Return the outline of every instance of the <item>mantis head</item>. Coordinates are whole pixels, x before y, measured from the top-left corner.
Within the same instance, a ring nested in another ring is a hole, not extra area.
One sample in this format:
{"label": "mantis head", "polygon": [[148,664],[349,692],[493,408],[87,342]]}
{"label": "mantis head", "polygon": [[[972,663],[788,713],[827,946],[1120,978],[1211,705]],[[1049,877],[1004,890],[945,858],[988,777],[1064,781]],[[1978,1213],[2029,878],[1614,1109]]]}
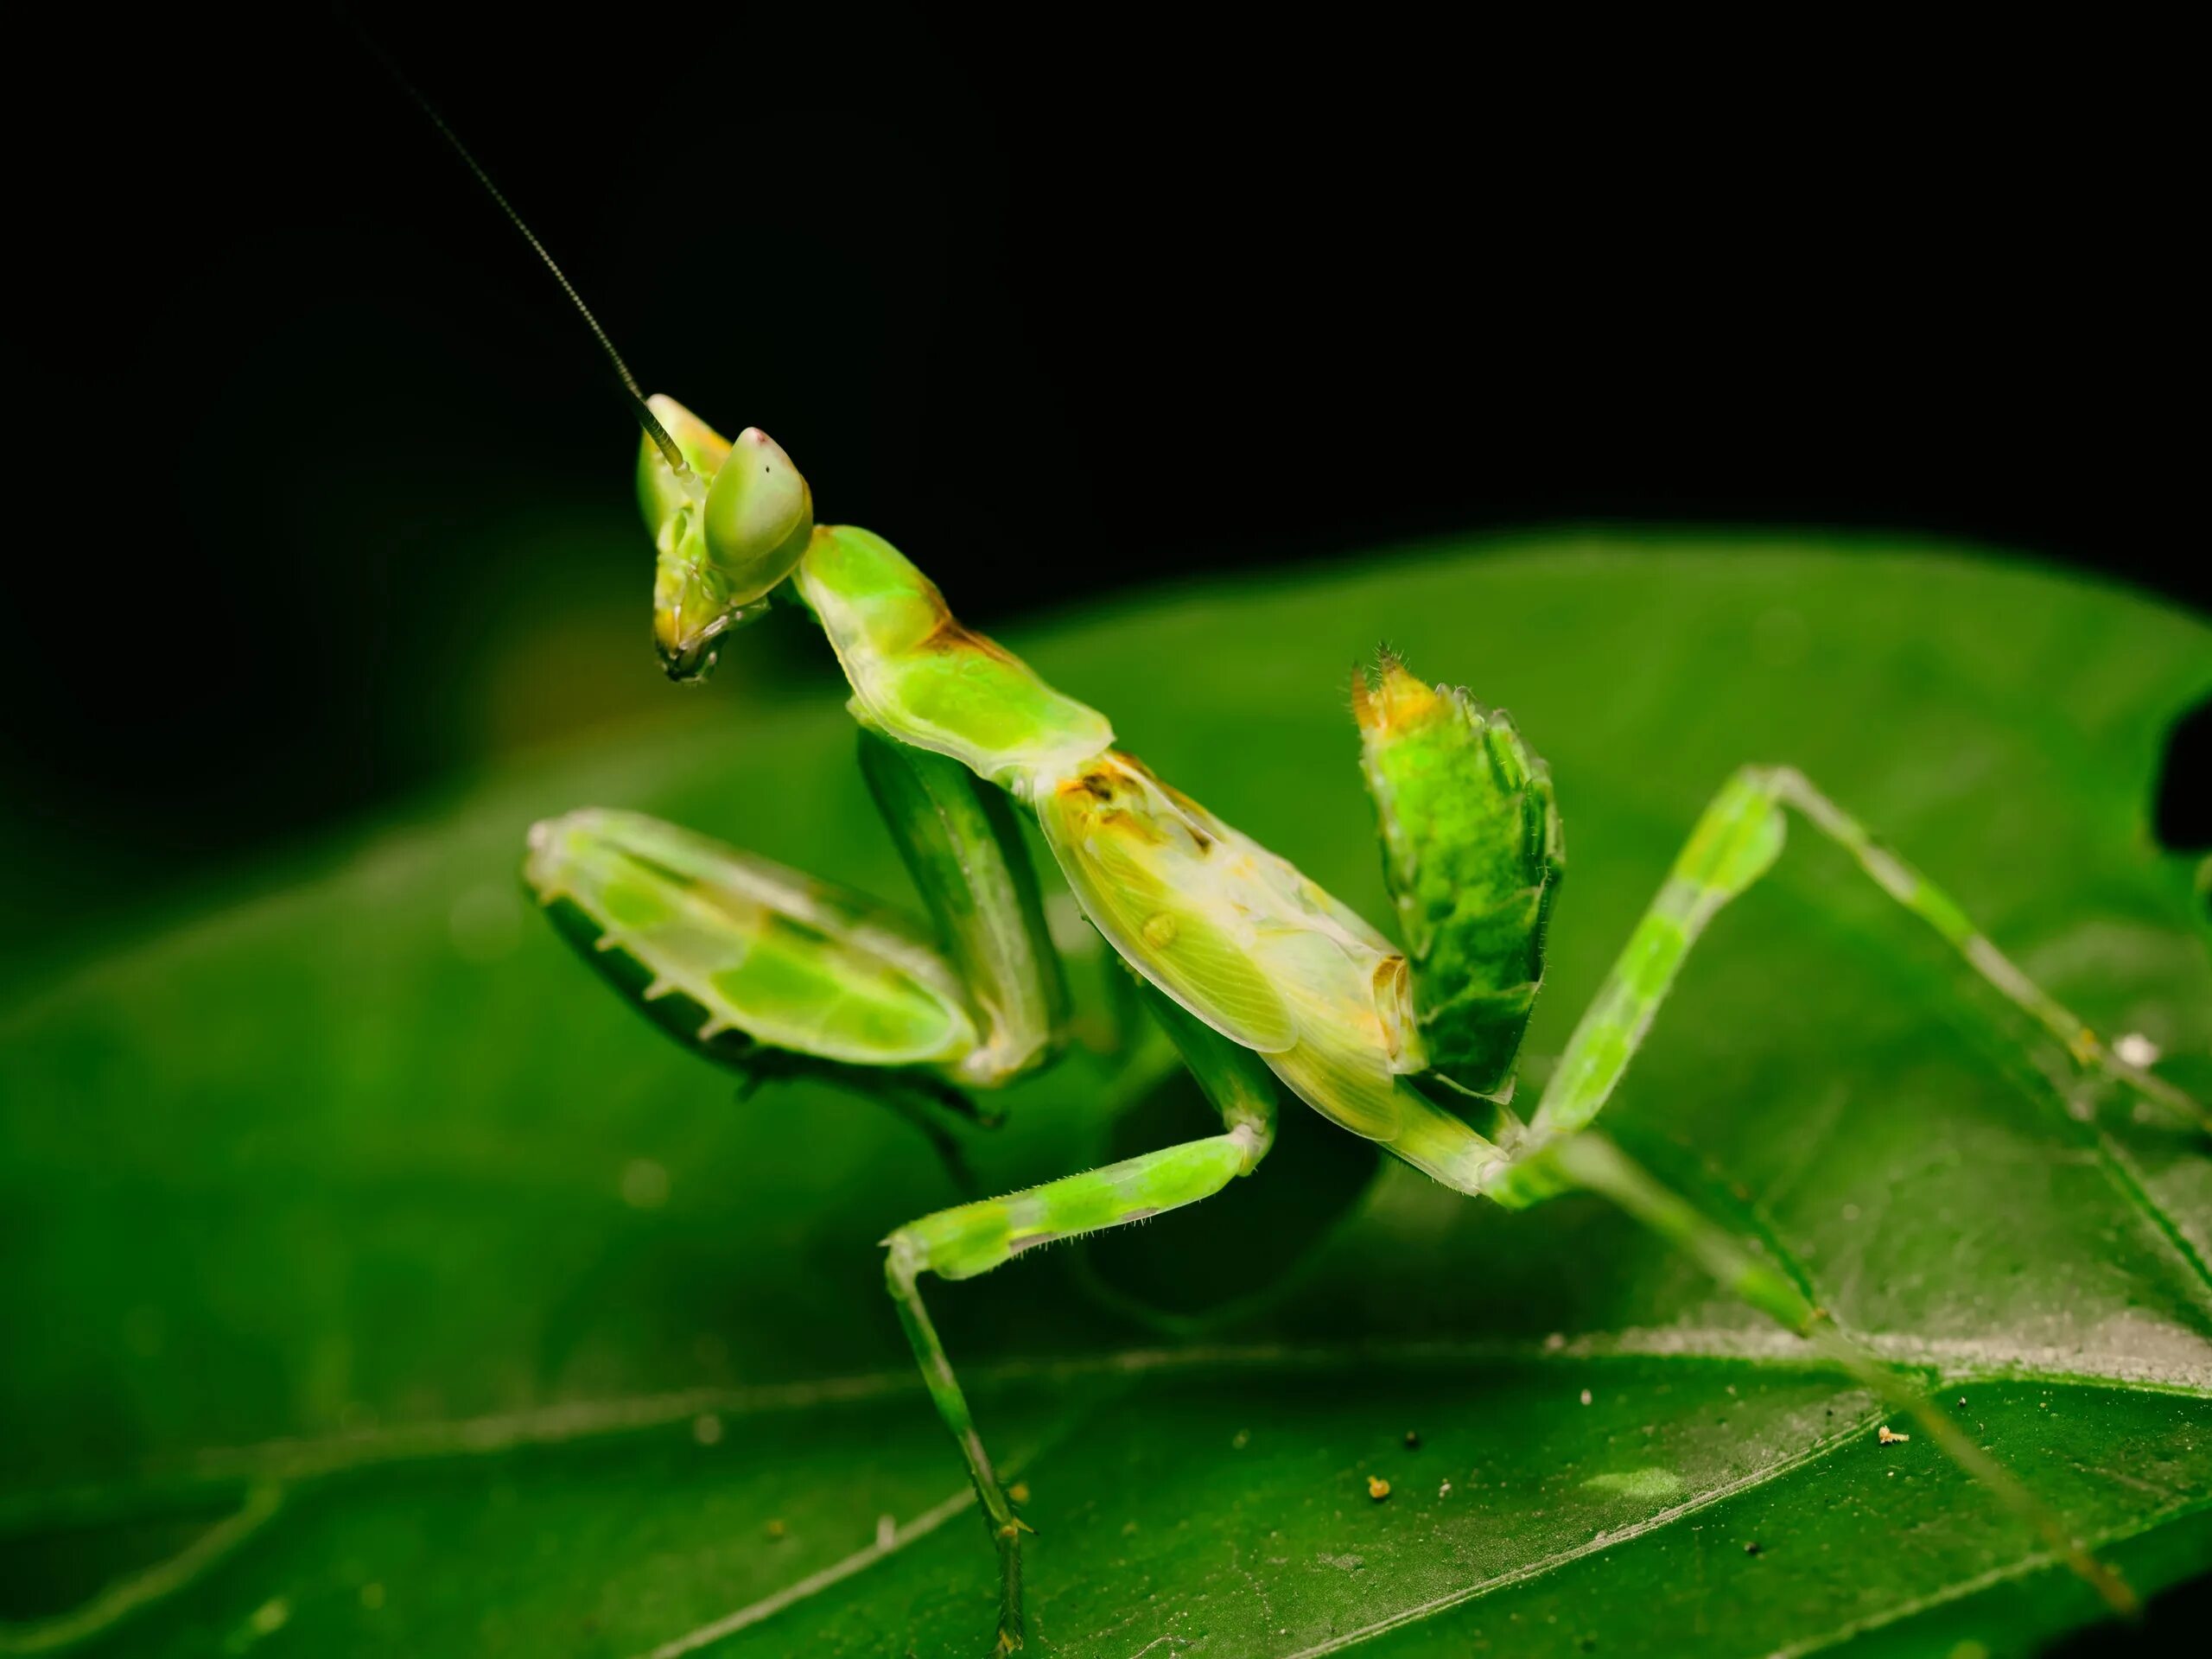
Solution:
{"label": "mantis head", "polygon": [[638,473],[639,504],[658,547],[652,620],[656,645],[668,676],[679,682],[702,679],[715,667],[721,636],[765,613],[770,591],[789,575],[809,544],[814,527],[810,488],[785,451],[762,430],[747,427],[734,442],[725,439],[674,399],[656,394],[646,404],[683,461],[680,470],[650,433],[641,443]]}
{"label": "mantis head", "polygon": [[645,434],[637,477],[640,505],[658,550],[654,605],[654,635],[665,671],[677,682],[701,679],[715,666],[720,636],[766,612],[768,593],[788,575],[805,550],[814,529],[810,490],[785,451],[759,429],[747,428],[733,444],[670,397],[646,397],[610,337],[559,265],[466,144],[392,61],[364,35],[362,38],[461,159],[501,213],[551,273],[607,359]]}

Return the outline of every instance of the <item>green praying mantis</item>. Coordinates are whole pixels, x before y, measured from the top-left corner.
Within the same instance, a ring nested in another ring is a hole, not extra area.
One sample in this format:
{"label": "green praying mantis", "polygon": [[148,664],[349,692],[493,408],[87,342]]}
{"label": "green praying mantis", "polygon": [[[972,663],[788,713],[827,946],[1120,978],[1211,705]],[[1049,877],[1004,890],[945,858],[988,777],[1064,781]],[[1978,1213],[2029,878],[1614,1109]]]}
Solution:
{"label": "green praying mantis", "polygon": [[[960,625],[930,579],[880,536],[815,521],[810,486],[787,454],[758,428],[728,441],[671,398],[644,399],[638,494],[658,550],[652,625],[663,664],[678,680],[708,673],[733,630],[787,600],[823,629],[848,680],[865,777],[930,915],[926,927],[874,900],[644,816],[588,809],[531,830],[525,878],[556,923],[623,992],[680,1040],[757,1078],[811,1072],[887,1095],[921,1114],[970,1112],[969,1099],[1049,1065],[1065,1039],[1069,1000],[1014,809],[1029,813],[1082,914],[1128,969],[1223,1123],[1221,1133],[908,1222],[885,1239],[887,1284],[936,1406],[964,1457],[1001,1562],[1000,1649],[1022,1645],[1021,1520],[1001,1482],[923,1299],[923,1278],[970,1279],[1039,1246],[1138,1221],[1205,1199],[1262,1166],[1282,1091],[1458,1192],[1518,1209],[1572,1190],[1603,1194],[1697,1259],[1722,1284],[1861,1376],[1897,1393],[1784,1272],[1661,1185],[1593,1126],[1707,925],[1780,857],[1791,814],[1828,838],[2082,1066],[2202,1129],[2204,1110],[2165,1081],[2119,1057],[2022,973],[1942,891],[1791,768],[1745,766],[1714,797],[1525,1116],[1513,1090],[1522,1038],[1542,982],[1546,932],[1565,864],[1560,816],[1549,772],[1508,718],[1385,656],[1352,683],[1353,714],[1402,944],[1118,748],[1105,715],[1052,688],[1012,653]],[[1924,1419],[1948,1449],[2028,1510],[2033,1503],[1975,1446],[1932,1414]],[[2125,1592],[2069,1543],[2073,1560],[2117,1600]]]}
{"label": "green praying mantis", "polygon": [[975,1100],[1052,1063],[1069,1039],[1071,1000],[1017,813],[1031,817],[1079,912],[1128,973],[1222,1123],[1222,1132],[906,1222],[884,1239],[886,1283],[934,1404],[964,1458],[1000,1564],[998,1649],[1023,1646],[1022,1521],[995,1469],[923,1298],[923,1278],[971,1279],[1026,1252],[1197,1204],[1262,1167],[1283,1092],[1455,1191],[1517,1210],[1573,1191],[1604,1196],[1700,1263],[1718,1282],[1917,1419],[2119,1608],[2129,1592],[1915,1388],[1838,1330],[1790,1272],[1662,1185],[1595,1127],[1694,945],[1720,910],[1776,864],[1792,816],[1843,848],[1871,880],[1930,929],[2079,1067],[2200,1135],[2212,1116],[2172,1084],[2114,1052],[2018,969],[1950,898],[1793,768],[1749,765],[1720,787],[1528,1110],[1514,1089],[1523,1034],[1543,982],[1546,935],[1567,860],[1551,775],[1511,721],[1459,689],[1427,683],[1387,652],[1351,686],[1361,772],[1374,804],[1398,940],[1119,749],[1107,715],[1053,689],[1014,655],[960,624],[930,578],[879,535],[817,521],[810,485],[784,450],[757,427],[728,439],[669,397],[645,397],[559,269],[435,111],[428,113],[561,283],[614,364],[641,426],[637,494],[656,552],[652,633],[671,679],[703,677],[739,628],[782,607],[808,615],[828,639],[849,687],[862,772],[928,914],[925,919],[650,817],[593,808],[537,823],[529,831],[524,880],[555,924],[624,995],[680,1042],[759,1081],[810,1075],[876,1095],[943,1136],[946,1121],[984,1116]]}

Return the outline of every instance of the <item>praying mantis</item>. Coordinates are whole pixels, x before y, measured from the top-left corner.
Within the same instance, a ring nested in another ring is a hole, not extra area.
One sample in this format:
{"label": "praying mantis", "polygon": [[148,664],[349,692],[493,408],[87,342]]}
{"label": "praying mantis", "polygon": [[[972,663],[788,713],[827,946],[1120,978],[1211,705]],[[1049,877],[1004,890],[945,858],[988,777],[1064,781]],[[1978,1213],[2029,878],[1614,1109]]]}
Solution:
{"label": "praying mantis", "polygon": [[2202,1132],[2212,1118],[2173,1085],[2117,1055],[2018,969],[1945,893],[1792,768],[1746,766],[1715,795],[1525,1116],[1513,1087],[1522,1035],[1542,983],[1546,932],[1566,863],[1560,815],[1549,772],[1508,717],[1385,655],[1352,682],[1352,711],[1402,944],[1118,748],[1106,715],[1053,689],[1006,649],[960,625],[933,582],[887,541],[862,529],[816,523],[810,485],[784,450],[756,427],[727,440],[671,397],[639,398],[639,499],[657,550],[652,630],[664,666],[678,681],[708,674],[734,629],[786,606],[808,614],[829,639],[850,690],[862,772],[930,917],[926,926],[873,899],[639,814],[586,809],[533,827],[524,874],[555,923],[626,995],[679,1040],[755,1079],[814,1074],[880,1095],[925,1120],[976,1114],[971,1100],[1051,1063],[1067,1037],[1069,997],[1015,810],[1029,814],[1083,915],[1127,969],[1223,1124],[1220,1133],[907,1222],[884,1239],[886,1282],[932,1400],[964,1458],[1001,1563],[999,1650],[1024,1645],[1020,1517],[1000,1481],[920,1288],[990,1272],[1028,1249],[1142,1220],[1205,1199],[1262,1166],[1283,1092],[1456,1191],[1518,1209],[1573,1190],[1604,1195],[1690,1255],[1732,1292],[1916,1412],[1943,1446],[2030,1516],[2117,1603],[2126,1590],[2064,1538],[2005,1471],[1840,1334],[1783,1265],[1761,1257],[1653,1178],[1594,1126],[1694,947],[1716,914],[1777,862],[1792,816],[1828,839],[2082,1067]]}
{"label": "praying mantis", "polygon": [[1023,1647],[1022,1521],[997,1472],[924,1300],[922,1280],[965,1281],[1036,1248],[1135,1223],[1205,1199],[1263,1166],[1283,1093],[1459,1192],[1517,1210],[1575,1191],[1608,1198],[1838,1367],[1918,1419],[1937,1444],[2023,1516],[2116,1609],[2133,1605],[2128,1589],[1912,1385],[1835,1327],[1791,1263],[1761,1255],[1652,1176],[1595,1126],[1695,945],[1719,912],[1775,866],[1793,817],[1841,847],[1869,880],[1937,936],[2076,1067],[2201,1137],[2212,1118],[2191,1096],[2111,1048],[2026,976],[1942,890],[1790,766],[1746,765],[1710,801],[1528,1111],[1515,1091],[1522,1038],[1543,982],[1546,936],[1566,864],[1561,816],[1549,771],[1508,716],[1383,653],[1351,683],[1360,770],[1374,805],[1398,940],[1119,749],[1108,716],[1052,688],[1014,654],[962,625],[925,573],[879,535],[817,521],[810,484],[779,445],[753,426],[728,439],[670,397],[646,397],[561,270],[443,120],[423,110],[561,283],[614,365],[641,428],[637,494],[656,552],[652,626],[663,668],[678,682],[704,677],[739,629],[779,608],[804,612],[826,635],[849,688],[861,769],[928,918],[635,812],[582,809],[530,829],[524,880],[556,925],[626,998],[681,1043],[758,1083],[805,1075],[875,1095],[945,1139],[946,1122],[986,1118],[976,1099],[1052,1064],[1070,1038],[1071,1000],[1017,813],[1030,817],[1080,913],[1128,973],[1222,1123],[1221,1132],[908,1221],[884,1238],[886,1285],[936,1408],[964,1459],[1001,1568],[996,1649]]}

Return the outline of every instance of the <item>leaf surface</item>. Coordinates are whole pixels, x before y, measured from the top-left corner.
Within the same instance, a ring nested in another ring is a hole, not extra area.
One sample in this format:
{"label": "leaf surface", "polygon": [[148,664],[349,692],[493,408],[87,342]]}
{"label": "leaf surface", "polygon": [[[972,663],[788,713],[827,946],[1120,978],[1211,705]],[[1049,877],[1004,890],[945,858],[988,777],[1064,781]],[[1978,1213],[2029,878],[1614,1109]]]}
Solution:
{"label": "leaf surface", "polygon": [[[529,908],[514,874],[529,822],[587,802],[651,810],[861,888],[906,892],[829,705],[733,729],[677,716],[663,733],[550,760],[334,854],[321,874],[95,963],[0,1014],[0,1653],[67,1632],[45,1621],[143,1590],[85,1651],[633,1656],[661,1652],[980,1655],[988,1648],[995,1571],[951,1448],[910,1373],[873,1241],[957,1194],[914,1131],[870,1103],[798,1083],[733,1104],[727,1081],[616,1005]],[[1873,1405],[1592,1200],[1510,1215],[1459,1199],[1294,1108],[1274,1160],[1220,1200],[929,1295],[991,1443],[1028,1484],[1033,1632],[1065,1656],[1560,1653],[2024,1650],[2096,1617],[2095,1602],[1922,1438],[1881,1446]],[[1791,761],[1945,885],[2019,964],[2107,1035],[2143,1033],[2200,1096],[2212,1079],[2212,975],[2202,900],[2145,828],[2166,726],[2212,687],[2212,632],[2125,594],[1929,552],[1680,541],[1654,550],[1555,539],[1147,600],[1010,642],[1159,772],[1376,919],[1389,917],[1341,683],[1378,639],[1512,714],[1556,776],[1571,856],[1529,1054],[1555,1052],[1705,800],[1738,762]],[[1778,869],[1715,923],[1605,1119],[1672,1176],[1788,1247],[1844,1322],[1942,1382],[1955,1414],[2148,1592],[2203,1569],[2212,1535],[2212,1157],[2079,1090],[1837,853],[1799,827]],[[1012,1122],[972,1148],[987,1184],[1024,1185],[1206,1127],[1151,1049],[1129,1064],[1084,1056],[1008,1096]],[[174,1585],[138,1580],[254,1503]]]}

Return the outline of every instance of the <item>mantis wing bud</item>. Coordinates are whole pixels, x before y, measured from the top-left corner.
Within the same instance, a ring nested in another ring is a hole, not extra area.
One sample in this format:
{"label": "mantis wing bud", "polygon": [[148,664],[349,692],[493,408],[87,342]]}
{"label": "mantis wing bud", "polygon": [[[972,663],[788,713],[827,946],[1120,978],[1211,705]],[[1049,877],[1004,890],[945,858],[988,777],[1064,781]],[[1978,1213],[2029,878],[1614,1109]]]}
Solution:
{"label": "mantis wing bud", "polygon": [[1565,861],[1560,823],[1548,772],[1501,712],[1482,709],[1462,691],[1426,686],[1388,653],[1368,681],[1355,677],[1352,698],[1363,739],[1363,768],[1379,816],[1387,879],[1405,934],[1419,1024],[1434,1070],[1465,1092],[1502,1102],[1511,1085],[1516,1058],[1542,977],[1546,931]]}

